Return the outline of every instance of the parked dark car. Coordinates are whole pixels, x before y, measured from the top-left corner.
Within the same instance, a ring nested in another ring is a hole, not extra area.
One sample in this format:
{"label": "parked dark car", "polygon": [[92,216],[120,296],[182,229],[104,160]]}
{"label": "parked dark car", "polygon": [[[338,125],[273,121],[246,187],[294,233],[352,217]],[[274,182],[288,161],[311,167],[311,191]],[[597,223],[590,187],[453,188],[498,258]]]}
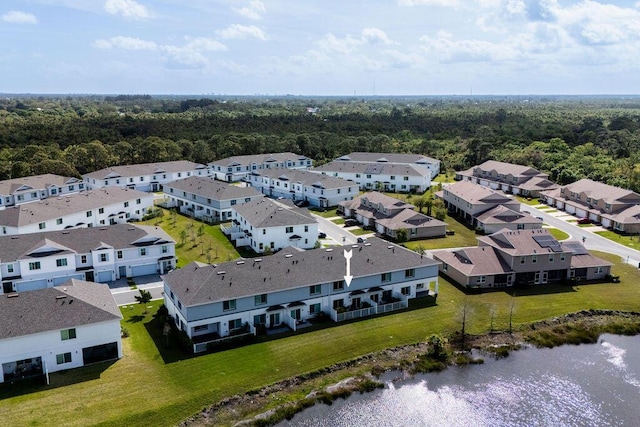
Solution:
{"label": "parked dark car", "polygon": [[305,200],[298,200],[294,202],[294,205],[298,207],[307,207],[310,205],[309,201]]}
{"label": "parked dark car", "polygon": [[349,227],[358,225],[358,221],[354,219],[346,219],[344,225],[345,227]]}
{"label": "parked dark car", "polygon": [[323,239],[327,237],[326,233],[321,231],[319,231],[318,235],[318,239],[319,238]]}
{"label": "parked dark car", "polygon": [[583,218],[579,218],[577,222],[579,223],[577,224],[590,224],[591,222],[591,220],[590,219],[586,217],[581,217]]}
{"label": "parked dark car", "polygon": [[358,237],[357,240],[358,243],[362,243],[366,242],[366,238],[360,237]]}

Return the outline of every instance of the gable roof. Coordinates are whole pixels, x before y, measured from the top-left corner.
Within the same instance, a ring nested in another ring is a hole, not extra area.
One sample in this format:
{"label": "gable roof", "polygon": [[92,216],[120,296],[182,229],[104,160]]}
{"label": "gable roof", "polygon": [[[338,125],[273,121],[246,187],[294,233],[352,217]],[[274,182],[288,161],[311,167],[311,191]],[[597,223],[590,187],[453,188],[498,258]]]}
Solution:
{"label": "gable roof", "polygon": [[398,210],[399,209],[414,209],[415,206],[399,199],[384,194],[376,191],[372,191],[361,194],[353,199],[339,202],[339,205],[346,207],[348,209],[358,209],[363,203],[367,202],[377,205],[381,205],[386,209]]}
{"label": "gable roof", "polygon": [[580,194],[585,194],[593,199],[605,201],[607,203],[640,204],[640,194],[636,193],[632,191],[588,179],[582,179],[573,183],[560,187],[565,189],[565,194],[566,196],[568,191]]}
{"label": "gable roof", "polygon": [[212,165],[226,167],[238,165],[262,164],[273,163],[280,163],[290,161],[310,160],[311,159],[303,155],[290,152],[282,152],[280,153],[272,153],[249,155],[234,156],[216,160],[208,164]]}
{"label": "gable roof", "polygon": [[542,224],[543,221],[528,214],[517,212],[502,205],[500,205],[483,213],[476,218],[479,223],[486,224],[503,224],[507,223],[522,224]]}
{"label": "gable roof", "polygon": [[476,238],[482,244],[495,247],[502,251],[512,256],[531,255],[553,253],[567,253],[571,252],[564,247],[551,235],[547,229],[541,229],[519,230],[513,231],[504,229],[486,236],[480,236]]}
{"label": "gable roof", "polygon": [[441,162],[436,159],[419,154],[405,153],[385,153],[363,152],[353,152],[339,157],[335,160],[343,161],[366,162],[368,163],[373,162],[407,164],[421,164],[425,165],[432,164],[437,164]]}
{"label": "gable roof", "polygon": [[332,189],[343,188],[358,185],[353,181],[344,179],[337,177],[315,173],[305,170],[290,169],[286,170],[278,169],[260,169],[252,172],[252,175],[266,177],[272,179],[277,179],[294,183],[299,183],[306,186],[313,186],[317,188],[328,189]]}
{"label": "gable roof", "polygon": [[437,219],[428,216],[410,209],[404,209],[392,217],[376,219],[378,223],[392,230],[398,230],[404,228],[408,229],[415,228],[446,227],[446,223]]}
{"label": "gable roof", "polygon": [[453,251],[442,250],[433,253],[434,257],[449,265],[467,276],[490,275],[509,273],[512,272],[511,268],[503,259],[495,248],[488,246],[486,247],[477,247],[465,248]]}
{"label": "gable roof", "polygon": [[42,190],[51,187],[59,187],[81,181],[76,178],[60,176],[61,175],[49,174],[41,174],[43,175],[38,175],[12,179],[0,181],[0,195],[6,196],[19,191],[28,190]]}
{"label": "gable roof", "polygon": [[206,165],[201,164],[185,160],[178,161],[158,162],[118,166],[114,166],[106,168],[83,175],[83,177],[99,180],[118,177],[128,177],[148,175],[152,175],[156,173],[170,173],[185,172],[200,169],[207,169]]}
{"label": "gable roof", "polygon": [[264,195],[252,187],[248,187],[229,184],[216,180],[212,177],[205,177],[194,176],[175,181],[164,185],[164,193],[171,194],[167,189],[172,188],[215,200],[226,200],[251,197],[264,197]]}
{"label": "gable roof", "polygon": [[377,163],[359,162],[335,160],[326,164],[310,169],[310,171],[319,173],[324,172],[358,173],[362,174],[381,175],[416,176],[426,176],[430,177],[431,173],[428,168],[418,165],[390,163]]}
{"label": "gable roof", "polygon": [[473,204],[484,203],[500,204],[517,202],[515,199],[495,190],[467,181],[461,181],[444,187],[443,191],[447,191],[465,201]]}
{"label": "gable roof", "polygon": [[106,227],[84,228],[6,236],[0,236],[0,263],[12,262],[32,256],[33,252],[44,247],[56,248],[63,251],[85,254],[104,246],[122,249],[137,247],[140,241],[152,242],[150,244],[165,244],[169,242],[174,242],[170,236],[159,227],[135,225],[131,224],[117,224]]}
{"label": "gable roof", "polygon": [[149,193],[123,188],[109,188],[82,192],[49,198],[41,201],[26,203],[0,210],[0,224],[5,226],[18,227],[34,224],[105,206],[121,202],[130,201],[139,198],[146,198],[150,197]]}
{"label": "gable roof", "polygon": [[322,248],[303,251],[288,247],[273,255],[240,261],[205,266],[193,263],[164,275],[163,279],[183,305],[190,306],[284,290],[343,280],[345,272],[344,250],[352,250],[351,273],[354,277],[372,276],[391,271],[398,271],[425,266],[437,266],[438,262],[402,247],[374,237],[368,240],[367,243],[326,249]]}
{"label": "gable roof", "polygon": [[5,339],[45,332],[65,329],[109,321],[123,318],[107,285],[72,279],[58,286],[39,290],[22,292],[17,294],[0,294],[0,339]]}
{"label": "gable roof", "polygon": [[232,209],[249,222],[253,227],[258,228],[312,224],[317,223],[317,220],[311,215],[307,209],[294,207],[290,208],[285,207],[268,199],[263,199],[255,200],[239,205],[234,206]]}

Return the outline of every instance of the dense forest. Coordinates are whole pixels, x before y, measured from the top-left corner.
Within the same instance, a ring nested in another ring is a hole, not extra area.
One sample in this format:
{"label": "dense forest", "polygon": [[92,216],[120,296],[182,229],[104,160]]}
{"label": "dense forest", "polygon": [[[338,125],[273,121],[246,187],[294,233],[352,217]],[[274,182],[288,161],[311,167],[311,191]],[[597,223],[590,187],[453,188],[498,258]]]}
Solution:
{"label": "dense forest", "polygon": [[186,159],[202,163],[234,155],[287,151],[302,153],[312,158],[319,164],[351,151],[404,152],[421,153],[441,160],[445,171],[462,170],[490,159],[529,165],[549,173],[552,180],[565,184],[586,177],[640,192],[640,97],[410,97],[382,98],[222,97],[200,98],[143,95],[93,96],[28,96],[4,95],[0,103],[0,180],[48,172],[74,176],[113,165]]}

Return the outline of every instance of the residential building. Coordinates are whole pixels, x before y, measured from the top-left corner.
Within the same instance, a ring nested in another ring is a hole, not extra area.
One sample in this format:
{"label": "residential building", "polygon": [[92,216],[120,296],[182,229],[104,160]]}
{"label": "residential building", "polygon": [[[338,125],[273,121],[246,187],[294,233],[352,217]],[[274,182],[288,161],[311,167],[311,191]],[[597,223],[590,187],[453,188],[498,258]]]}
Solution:
{"label": "residential building", "polygon": [[10,235],[88,227],[97,227],[141,219],[153,205],[153,195],[135,190],[118,188],[89,191],[86,190],[76,194],[55,197],[40,201],[11,207],[0,211],[0,235]]}
{"label": "residential building", "polygon": [[[450,214],[458,217],[474,226],[482,226],[484,223],[478,223],[478,217],[483,214],[499,206],[502,206],[512,211],[516,212],[520,212],[520,202],[511,196],[495,190],[475,184],[469,181],[462,181],[450,185],[444,186],[442,190],[436,193],[435,196],[442,199]],[[517,223],[508,227],[519,228]],[[504,224],[510,224],[507,220]]]}
{"label": "residential building", "polygon": [[83,179],[88,189],[112,188],[116,187],[133,189],[148,192],[153,192],[162,191],[163,185],[172,182],[176,180],[193,176],[210,176],[210,171],[207,165],[200,164],[184,160],[174,161],[115,166],[106,168],[83,175]]}
{"label": "residential building", "polygon": [[456,172],[456,180],[470,181],[474,183],[511,194],[533,197],[538,197],[540,192],[553,189],[559,186],[548,179],[548,174],[539,171],[531,167],[508,163],[493,160],[489,160],[479,165],[471,168],[465,171]]}
{"label": "residential building", "polygon": [[164,185],[164,192],[168,199],[166,207],[177,207],[181,213],[209,222],[225,221],[231,218],[233,207],[245,203],[263,198],[263,194],[253,188],[229,184],[216,180],[212,177],[190,177]]}
{"label": "residential building", "polygon": [[431,171],[425,167],[406,164],[384,163],[386,162],[375,163],[335,160],[326,164],[310,169],[310,171],[349,180],[356,182],[361,190],[370,190],[411,193],[423,193],[431,186]]}
{"label": "residential building", "polygon": [[51,174],[39,175],[0,181],[0,209],[24,203],[36,201],[68,194],[75,193],[84,189],[84,184],[81,180],[71,177],[67,177]]}
{"label": "residential building", "polygon": [[595,223],[599,223],[604,227],[623,233],[635,234],[640,233],[640,194],[627,190],[588,179],[582,179],[573,183],[542,193],[542,197],[550,205],[581,218],[588,218]]}
{"label": "residential building", "polygon": [[267,247],[273,252],[289,246],[293,246],[304,249],[314,248],[318,238],[318,222],[305,208],[288,207],[266,198],[260,200],[253,201],[233,207],[232,226],[221,226],[221,230],[231,238],[237,247],[248,246],[258,253],[263,253]]}
{"label": "residential building", "polygon": [[121,330],[120,323],[122,316],[107,285],[93,283],[72,279],[56,287],[15,294],[0,295],[0,364],[2,368],[0,375],[0,382],[11,382],[27,378],[44,378],[48,383],[48,374],[93,363],[122,358]]}
{"label": "residential building", "polygon": [[516,231],[504,230],[485,236],[478,237],[478,247],[466,248],[449,251],[445,250],[433,252],[432,257],[441,263],[440,272],[466,288],[478,288],[509,287],[515,285],[535,285],[560,282],[574,278],[578,280],[602,280],[610,274],[611,263],[591,255],[580,242],[574,241],[559,242],[545,229],[533,229]]}
{"label": "residential building", "polygon": [[537,229],[542,228],[543,222],[542,220],[531,215],[513,210],[501,205],[500,205],[481,214],[476,217],[476,226],[486,234],[490,234],[505,229],[514,230]]}
{"label": "residential building", "polygon": [[432,237],[442,237],[446,235],[446,223],[418,212],[414,210],[415,206],[393,197],[374,191],[362,194],[353,200],[340,203],[340,207],[346,217],[354,218],[366,228],[374,229],[379,233],[395,239],[398,237],[398,231],[402,229],[406,230],[408,240]]}
{"label": "residential building", "polygon": [[269,169],[251,172],[245,179],[252,187],[271,197],[291,199],[295,201],[306,201],[312,206],[326,208],[335,206],[340,202],[352,199],[359,194],[358,184],[352,181],[346,181],[340,178],[314,173],[304,170],[289,170],[285,171]]}
{"label": "residential building", "polygon": [[[208,342],[242,332],[253,333],[259,328],[277,328],[285,325],[295,331],[310,319],[324,312],[336,322],[406,308],[409,300],[419,296],[438,295],[438,263],[427,257],[377,238],[371,238],[365,243],[333,248],[321,248],[305,251],[289,247],[273,255],[214,265],[192,263],[163,276],[165,305],[177,326],[193,339],[195,351],[204,351]],[[345,270],[345,255],[347,251],[351,254],[349,270]],[[344,281],[347,274],[353,275],[350,283]]]}
{"label": "residential building", "polygon": [[98,282],[107,282],[122,278],[165,273],[176,267],[175,243],[168,234],[158,227],[122,224],[107,227],[85,228],[10,236],[0,236],[0,277],[2,285],[1,293],[23,292],[55,286],[72,278]]}
{"label": "residential building", "polygon": [[431,179],[434,179],[440,173],[441,163],[439,160],[419,154],[405,153],[384,153],[362,152],[352,152],[337,158],[338,161],[349,161],[365,163],[386,163],[412,165],[421,168],[425,168],[430,171]]}
{"label": "residential building", "polygon": [[289,152],[277,153],[235,156],[217,160],[210,163],[211,170],[216,179],[223,181],[230,182],[241,181],[252,172],[271,169],[309,169],[312,165],[312,160],[306,156]]}

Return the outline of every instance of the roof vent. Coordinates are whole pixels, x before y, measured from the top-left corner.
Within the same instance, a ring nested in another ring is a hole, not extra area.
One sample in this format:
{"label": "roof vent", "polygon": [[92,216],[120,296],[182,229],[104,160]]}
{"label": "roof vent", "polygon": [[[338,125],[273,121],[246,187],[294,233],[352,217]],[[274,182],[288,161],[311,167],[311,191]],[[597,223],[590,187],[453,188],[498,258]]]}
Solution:
{"label": "roof vent", "polygon": [[334,250],[332,248],[328,248],[327,250],[326,248],[326,252],[331,252]]}
{"label": "roof vent", "polygon": [[356,244],[354,244],[353,243],[352,248],[357,248],[360,246]]}
{"label": "roof vent", "polygon": [[67,298],[66,297],[66,295],[60,295],[56,296],[57,301],[58,300]]}
{"label": "roof vent", "polygon": [[292,256],[292,254],[287,254],[286,253],[285,258],[291,258]]}
{"label": "roof vent", "polygon": [[15,298],[19,296],[19,294],[17,293],[9,293],[11,294],[7,294],[7,298]]}
{"label": "roof vent", "polygon": [[262,258],[258,258],[254,259],[254,262],[261,262],[262,260]]}
{"label": "roof vent", "polygon": [[245,264],[245,261],[241,260],[242,261],[237,261],[236,264],[239,265]]}
{"label": "roof vent", "polygon": [[226,271],[218,271],[217,273],[218,275],[222,275],[226,273]]}
{"label": "roof vent", "polygon": [[371,243],[367,243],[369,242],[365,243],[364,242],[364,246],[371,246]]}
{"label": "roof vent", "polygon": [[395,246],[392,245],[387,246],[388,249],[391,249]]}

